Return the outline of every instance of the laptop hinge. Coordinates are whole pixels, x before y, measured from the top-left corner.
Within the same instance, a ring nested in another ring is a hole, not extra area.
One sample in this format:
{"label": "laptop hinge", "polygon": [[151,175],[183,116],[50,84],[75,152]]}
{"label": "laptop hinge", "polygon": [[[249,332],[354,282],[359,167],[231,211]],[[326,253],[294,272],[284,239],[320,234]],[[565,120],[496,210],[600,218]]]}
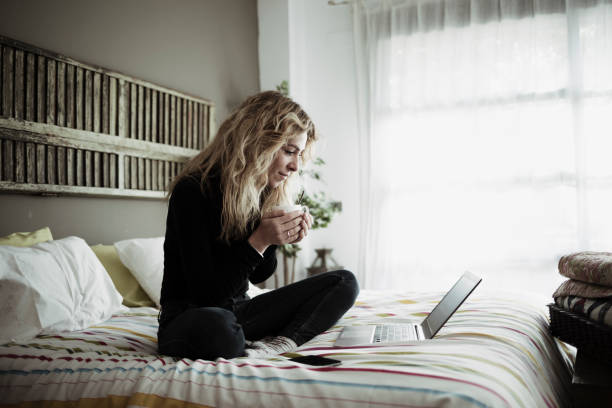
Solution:
{"label": "laptop hinge", "polygon": [[422,340],[425,339],[424,333],[421,325],[419,324],[415,324],[415,328],[416,334],[418,340]]}

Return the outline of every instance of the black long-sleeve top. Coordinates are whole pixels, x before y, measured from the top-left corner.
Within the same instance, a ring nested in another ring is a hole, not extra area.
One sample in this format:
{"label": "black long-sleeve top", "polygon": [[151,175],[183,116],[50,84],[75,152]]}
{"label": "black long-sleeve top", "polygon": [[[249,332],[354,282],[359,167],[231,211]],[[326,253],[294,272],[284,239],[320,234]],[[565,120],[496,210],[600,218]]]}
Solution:
{"label": "black long-sleeve top", "polygon": [[[247,239],[232,241],[228,244],[220,239],[221,223],[222,195],[218,176],[212,176],[203,192],[199,180],[194,177],[185,177],[178,182],[173,191],[169,200],[164,247],[164,271],[161,294],[162,309],[166,305],[173,308],[180,304],[184,307],[203,306],[215,306],[229,308],[238,300],[245,299],[249,280],[253,283],[260,283],[273,274],[277,266],[275,245],[270,245],[262,255],[249,244]],[[249,230],[247,237],[253,233]]]}

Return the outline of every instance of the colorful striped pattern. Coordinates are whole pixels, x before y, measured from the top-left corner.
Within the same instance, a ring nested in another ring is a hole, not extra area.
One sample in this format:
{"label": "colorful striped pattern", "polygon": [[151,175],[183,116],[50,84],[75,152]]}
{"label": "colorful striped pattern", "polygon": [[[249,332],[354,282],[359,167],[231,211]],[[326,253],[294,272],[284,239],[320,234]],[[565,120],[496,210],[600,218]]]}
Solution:
{"label": "colorful striped pattern", "polygon": [[106,407],[133,406],[150,407],[263,406],[414,407],[560,407],[570,400],[568,390],[570,379],[568,367],[571,359],[549,334],[545,309],[515,300],[475,296],[466,302],[433,340],[397,346],[375,346],[338,349],[331,347],[343,325],[421,319],[442,294],[381,293],[362,291],[356,304],[336,326],[301,347],[298,354],[318,354],[343,360],[338,367],[311,367],[298,365],[287,360],[288,355],[262,359],[244,358],[211,361],[183,359],[179,361],[156,354],[157,310],[150,308],[134,308],[114,316],[110,320],[82,331],[40,336],[30,341],[0,345],[0,405],[8,407]]}

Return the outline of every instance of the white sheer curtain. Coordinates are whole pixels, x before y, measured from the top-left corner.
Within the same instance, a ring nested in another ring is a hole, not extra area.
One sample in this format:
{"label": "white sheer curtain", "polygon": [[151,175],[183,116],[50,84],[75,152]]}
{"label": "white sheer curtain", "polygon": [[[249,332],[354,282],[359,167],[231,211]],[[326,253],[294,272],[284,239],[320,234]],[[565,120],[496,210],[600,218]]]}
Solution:
{"label": "white sheer curtain", "polygon": [[362,225],[359,272],[362,285],[367,288],[413,288],[417,290],[445,290],[466,269],[483,276],[484,288],[534,292],[549,296],[562,280],[557,271],[558,257],[569,252],[588,249],[612,251],[612,1],[512,0],[461,0],[361,1],[353,3],[354,29],[359,95]]}

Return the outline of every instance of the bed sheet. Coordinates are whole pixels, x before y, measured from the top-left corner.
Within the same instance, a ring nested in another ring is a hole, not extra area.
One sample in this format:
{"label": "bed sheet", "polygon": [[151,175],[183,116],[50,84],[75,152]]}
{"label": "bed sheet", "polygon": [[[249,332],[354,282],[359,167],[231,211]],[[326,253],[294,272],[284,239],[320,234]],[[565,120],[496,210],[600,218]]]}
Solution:
{"label": "bed sheet", "polygon": [[220,406],[415,407],[560,407],[569,402],[571,352],[549,335],[546,309],[511,297],[473,295],[447,323],[433,340],[397,346],[379,346],[334,348],[333,343],[344,325],[402,321],[423,318],[441,298],[442,293],[423,294],[362,291],[356,303],[334,327],[300,347],[296,353],[301,355],[316,354],[339,359],[343,363],[336,367],[311,367],[293,363],[287,359],[291,354],[256,359],[244,357],[228,360],[178,360],[156,354],[157,310],[152,308],[132,308],[86,330],[39,336],[29,341],[0,345],[0,405],[14,407],[44,406],[61,407],[178,406],[185,407]]}

